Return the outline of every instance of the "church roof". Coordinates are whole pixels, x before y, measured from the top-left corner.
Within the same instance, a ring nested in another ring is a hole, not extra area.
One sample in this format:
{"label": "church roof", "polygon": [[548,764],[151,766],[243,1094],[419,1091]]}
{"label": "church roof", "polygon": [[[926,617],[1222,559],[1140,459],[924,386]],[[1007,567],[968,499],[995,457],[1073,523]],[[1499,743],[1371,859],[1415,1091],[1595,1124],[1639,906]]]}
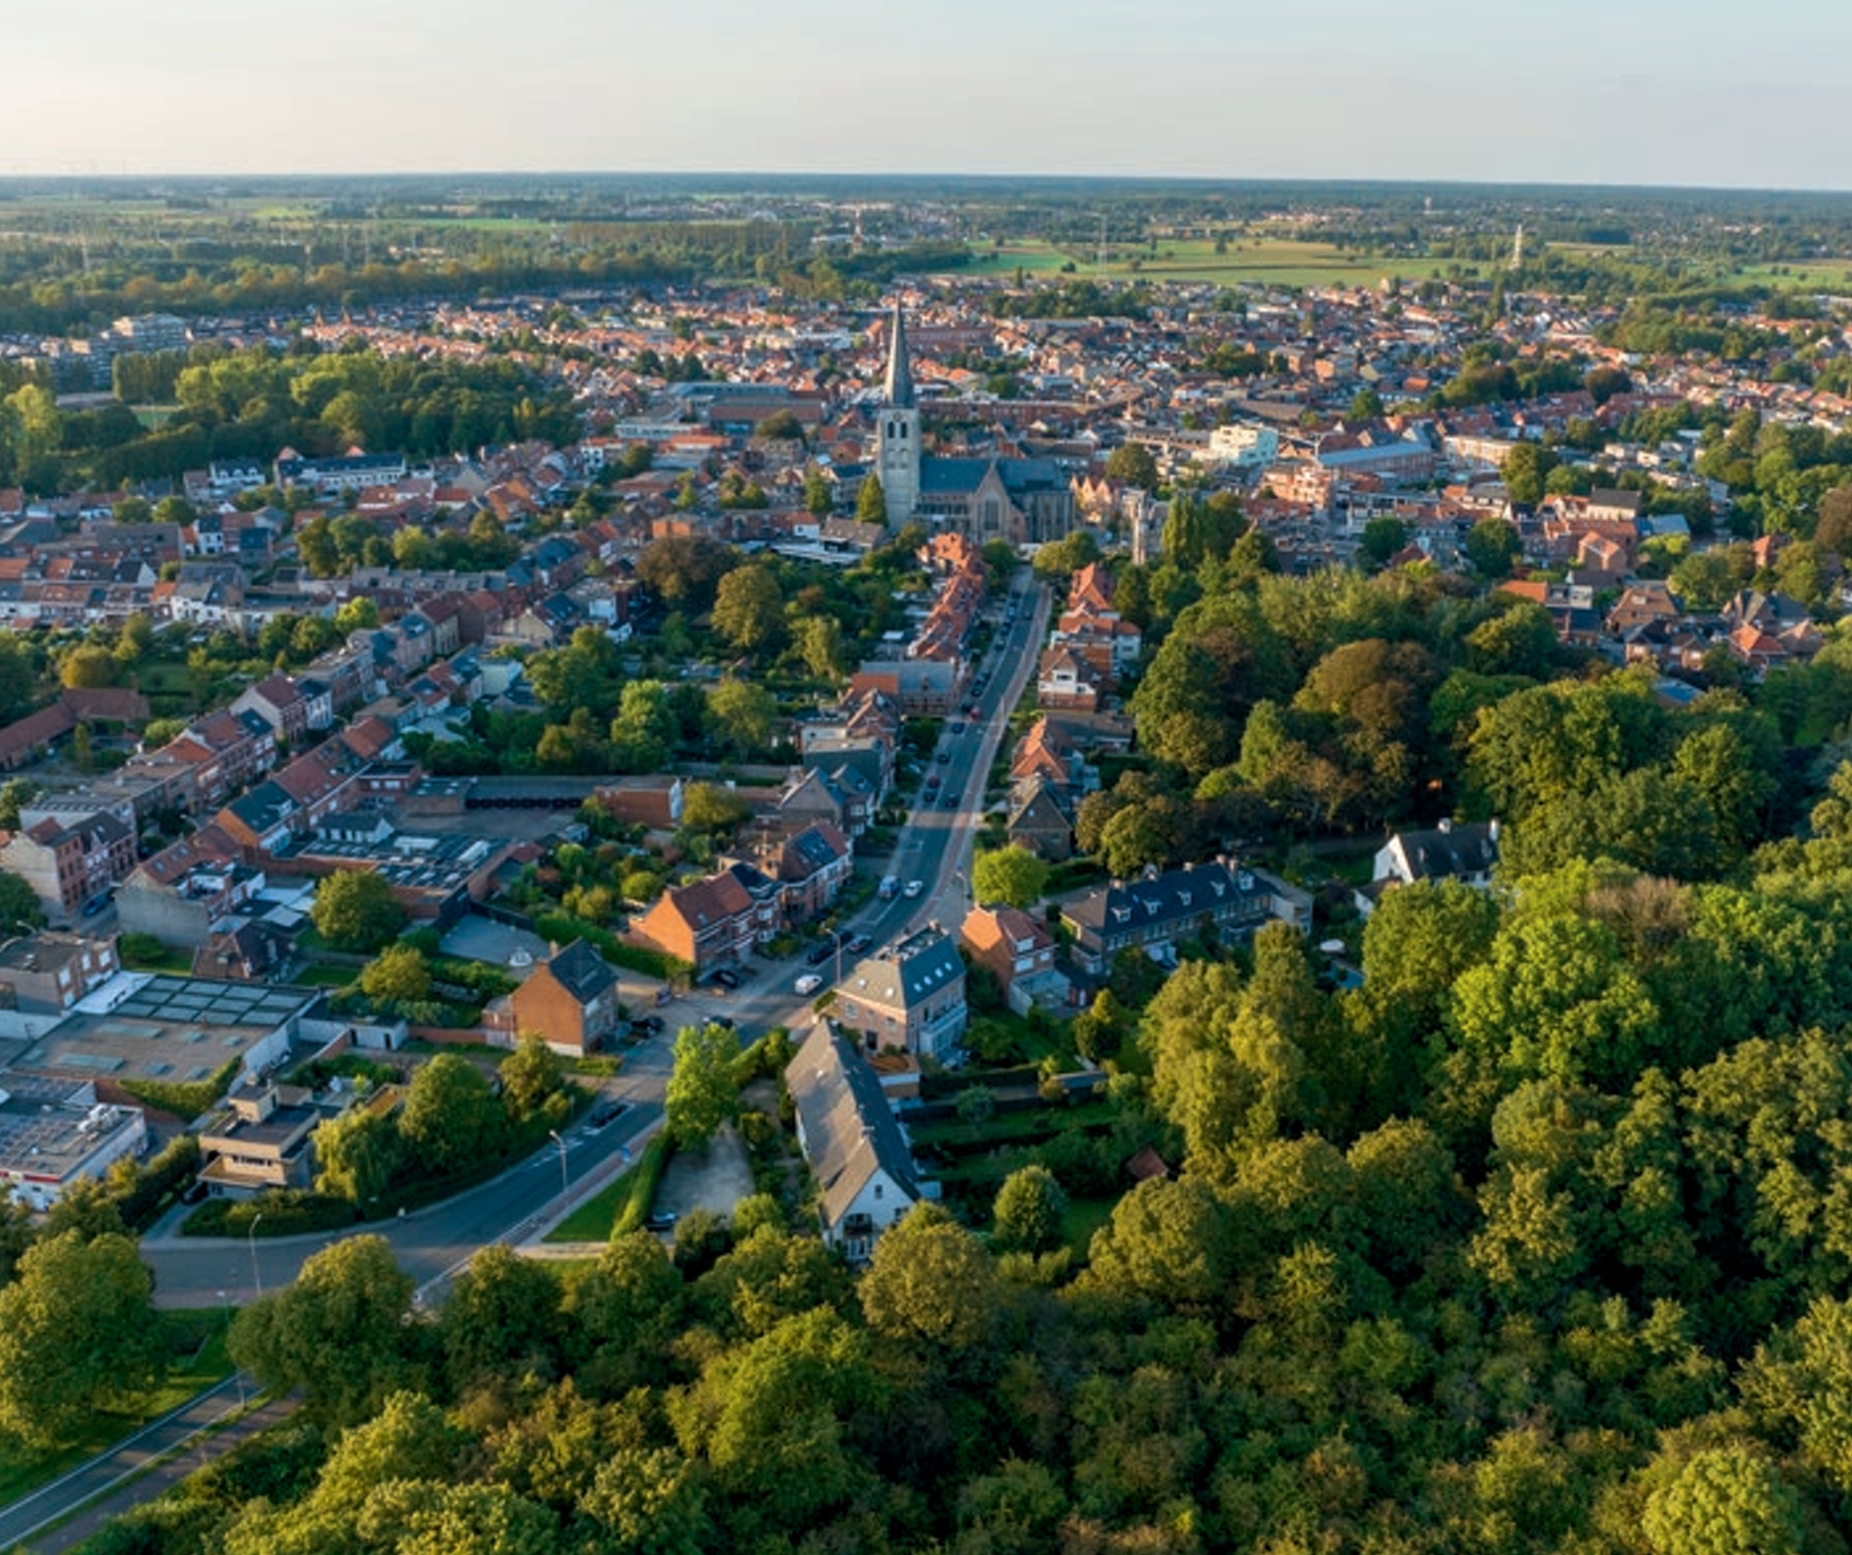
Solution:
{"label": "church roof", "polygon": [[910,370],[909,354],[902,311],[898,302],[894,305],[890,342],[890,350],[885,382],[885,403],[889,408],[911,409],[916,407],[916,397]]}

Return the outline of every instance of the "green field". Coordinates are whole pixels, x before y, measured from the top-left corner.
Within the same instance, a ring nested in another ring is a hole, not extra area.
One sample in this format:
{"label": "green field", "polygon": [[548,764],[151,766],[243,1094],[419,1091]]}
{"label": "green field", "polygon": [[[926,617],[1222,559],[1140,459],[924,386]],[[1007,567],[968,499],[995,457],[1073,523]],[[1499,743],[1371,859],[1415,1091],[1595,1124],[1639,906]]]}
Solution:
{"label": "green field", "polygon": [[1244,283],[1293,287],[1374,285],[1388,275],[1407,280],[1425,280],[1454,262],[1431,259],[1377,259],[1350,254],[1333,244],[1284,238],[1230,237],[1225,252],[1217,253],[1214,240],[1192,239],[1160,240],[1154,255],[1146,245],[1110,244],[1103,271],[1096,252],[1081,245],[1067,251],[1038,241],[1007,242],[1000,250],[980,249],[963,273],[981,276],[1010,276],[1020,267],[1028,275],[1054,274],[1071,261],[1078,276],[1126,281],[1133,279],[1232,286]]}
{"label": "green field", "polygon": [[81,1436],[60,1450],[37,1452],[16,1448],[0,1455],[0,1504],[7,1504],[74,1467],[151,1422],[181,1406],[198,1393],[229,1376],[233,1369],[225,1349],[226,1309],[204,1309],[161,1313],[171,1359],[169,1374],[139,1409],[98,1411],[87,1420]]}

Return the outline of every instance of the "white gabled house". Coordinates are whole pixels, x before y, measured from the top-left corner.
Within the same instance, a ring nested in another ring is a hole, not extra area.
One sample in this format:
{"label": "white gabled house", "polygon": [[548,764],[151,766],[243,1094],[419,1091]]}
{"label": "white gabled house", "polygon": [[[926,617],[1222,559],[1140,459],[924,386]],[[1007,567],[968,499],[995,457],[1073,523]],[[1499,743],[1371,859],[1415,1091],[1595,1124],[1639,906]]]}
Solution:
{"label": "white gabled house", "polygon": [[859,1055],[853,1043],[838,1036],[830,1022],[819,1019],[786,1069],[786,1083],[793,1100],[799,1144],[819,1186],[819,1218],[823,1241],[857,1263],[868,1260],[881,1233],[901,1219],[924,1196],[914,1169],[911,1153],[873,1068]]}

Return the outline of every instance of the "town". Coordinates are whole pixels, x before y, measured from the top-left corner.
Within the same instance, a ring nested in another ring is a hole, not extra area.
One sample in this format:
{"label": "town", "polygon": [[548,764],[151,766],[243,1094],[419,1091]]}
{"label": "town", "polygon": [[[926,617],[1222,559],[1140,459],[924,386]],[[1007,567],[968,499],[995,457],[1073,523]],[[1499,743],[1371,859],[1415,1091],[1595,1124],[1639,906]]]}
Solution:
{"label": "town", "polygon": [[[1479,1393],[1528,1343],[1514,1326],[1532,1305],[1563,1325],[1550,1473],[1579,1474],[1575,1430],[1620,1432],[1609,1376],[1571,1344],[1616,1346],[1667,1430],[1721,1406],[1742,1290],[1801,1338],[1844,1271],[1826,1206],[1845,1165],[1846,847],[1852,836],[1852,273],[1650,304],[1495,200],[1458,219],[1473,256],[1441,265],[1303,201],[1197,225],[1115,212],[1114,244],[983,233],[952,197],[805,207],[814,253],[783,275],[447,289],[33,328],[0,313],[0,1150],[0,1319],[54,1246],[94,1283],[132,1359],[49,1387],[0,1343],[0,1427],[47,1479],[103,1401],[147,1398],[182,1348],[217,1362],[172,1399],[259,1382],[276,1414],[450,1439],[422,1367],[506,1456],[518,1412],[666,1389],[676,1400],[627,1427],[682,1465],[616,1536],[665,1539],[680,1494],[740,1540],[848,1522],[865,1468],[850,1394],[781,1399],[826,1446],[815,1461],[722,1442],[738,1393],[695,1353],[771,1344],[870,1390],[900,1350],[951,1378],[1002,1342],[991,1323],[1137,1323],[1114,1367],[1179,1389],[1216,1340],[1297,1354],[1369,1397],[1361,1449],[1310,1404],[1294,1470],[1340,1500],[1408,1447],[1388,1414],[1470,1347]],[[1224,1481],[1123,1457],[1123,1433],[1170,1442],[1209,1405],[1153,1396],[1086,1403],[1073,1491],[1004,1536],[1028,1463],[974,1481],[958,1548],[1245,1548],[1274,1515]],[[1496,1454],[1547,1453],[1526,1406],[1478,1401],[1469,1434]],[[377,1302],[343,1366],[296,1338],[363,1293]],[[1152,1529],[1193,1495],[1215,1537],[1122,1545],[1075,1529]],[[1838,1467],[1804,1444],[1771,1498],[1845,1498]],[[863,1311],[887,1363],[795,1326]],[[1418,1333],[1394,1312],[1463,1285],[1481,1305]],[[1820,1360],[1772,1349],[1750,1368],[1764,1404]],[[1246,245],[1313,278],[1203,279]],[[1683,1482],[1644,1447],[1616,1498]],[[1027,1393],[1004,1406],[1023,1453],[1049,1429]],[[41,1532],[26,1502],[0,1509],[0,1543]]]}

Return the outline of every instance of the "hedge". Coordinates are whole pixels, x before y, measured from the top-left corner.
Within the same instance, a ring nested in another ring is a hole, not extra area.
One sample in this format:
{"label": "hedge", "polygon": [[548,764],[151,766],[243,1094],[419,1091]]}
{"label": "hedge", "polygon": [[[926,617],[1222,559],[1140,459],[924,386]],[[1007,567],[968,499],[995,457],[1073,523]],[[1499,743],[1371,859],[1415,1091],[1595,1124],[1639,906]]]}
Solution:
{"label": "hedge", "polygon": [[272,1190],[248,1200],[212,1199],[200,1205],[180,1228],[183,1235],[232,1237],[252,1235],[255,1222],[256,1233],[266,1237],[302,1234],[340,1229],[353,1225],[359,1217],[354,1206],[343,1198],[298,1190]]}
{"label": "hedge", "polygon": [[662,1175],[674,1147],[671,1138],[666,1129],[657,1133],[645,1147],[642,1156],[626,1175],[628,1194],[621,1211],[615,1218],[611,1233],[613,1240],[640,1229],[646,1222]]}
{"label": "hedge", "polygon": [[193,1082],[173,1082],[143,1079],[125,1079],[120,1082],[122,1089],[155,1110],[169,1113],[190,1123],[218,1102],[226,1092],[239,1069],[242,1060],[234,1057],[208,1078]]}

